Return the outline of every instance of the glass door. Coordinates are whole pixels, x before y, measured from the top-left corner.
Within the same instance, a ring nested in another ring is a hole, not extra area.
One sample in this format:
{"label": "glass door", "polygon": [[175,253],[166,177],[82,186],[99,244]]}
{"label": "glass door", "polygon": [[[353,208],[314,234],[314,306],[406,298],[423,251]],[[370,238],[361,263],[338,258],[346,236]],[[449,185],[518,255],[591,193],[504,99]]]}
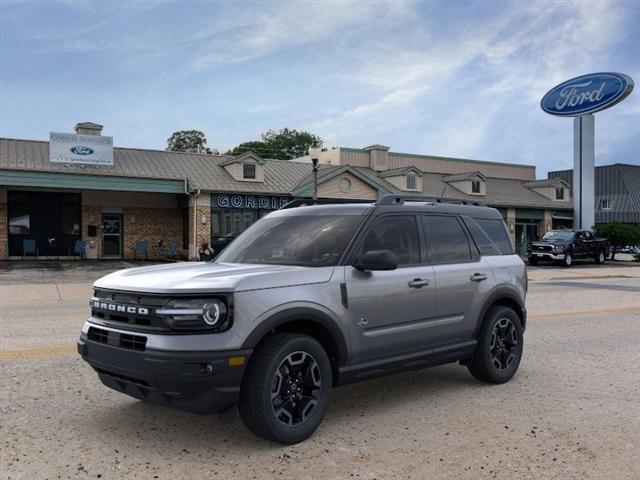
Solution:
{"label": "glass door", "polygon": [[102,214],[102,258],[107,259],[118,259],[122,258],[122,214]]}
{"label": "glass door", "polygon": [[516,240],[516,253],[522,257],[526,257],[529,242],[538,240],[538,229],[539,225],[536,223],[516,223],[516,228],[515,232]]}

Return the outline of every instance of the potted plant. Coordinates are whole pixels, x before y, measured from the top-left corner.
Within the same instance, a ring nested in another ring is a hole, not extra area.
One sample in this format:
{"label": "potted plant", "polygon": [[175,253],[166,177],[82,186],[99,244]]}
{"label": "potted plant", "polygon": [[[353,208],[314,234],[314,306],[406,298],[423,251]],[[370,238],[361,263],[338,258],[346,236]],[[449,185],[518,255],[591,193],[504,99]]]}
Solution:
{"label": "potted plant", "polygon": [[209,261],[213,259],[214,257],[214,253],[213,249],[209,247],[209,243],[207,242],[203,242],[200,247],[198,252],[199,254],[200,261]]}

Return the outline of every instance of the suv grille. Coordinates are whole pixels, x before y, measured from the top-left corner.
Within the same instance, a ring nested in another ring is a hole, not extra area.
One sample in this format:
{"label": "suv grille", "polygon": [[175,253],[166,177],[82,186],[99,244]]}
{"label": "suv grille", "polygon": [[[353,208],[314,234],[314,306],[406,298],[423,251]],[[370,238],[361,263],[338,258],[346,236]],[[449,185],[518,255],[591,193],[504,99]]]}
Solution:
{"label": "suv grille", "polygon": [[156,309],[163,307],[170,299],[154,296],[144,296],[132,294],[96,290],[94,298],[90,302],[92,318],[103,320],[105,324],[120,328],[129,328],[144,331],[168,331],[169,329],[159,316],[155,314]]}
{"label": "suv grille", "polygon": [[118,333],[94,327],[90,327],[88,333],[88,339],[97,343],[106,344],[130,350],[144,351],[146,347],[147,338],[143,336]]}

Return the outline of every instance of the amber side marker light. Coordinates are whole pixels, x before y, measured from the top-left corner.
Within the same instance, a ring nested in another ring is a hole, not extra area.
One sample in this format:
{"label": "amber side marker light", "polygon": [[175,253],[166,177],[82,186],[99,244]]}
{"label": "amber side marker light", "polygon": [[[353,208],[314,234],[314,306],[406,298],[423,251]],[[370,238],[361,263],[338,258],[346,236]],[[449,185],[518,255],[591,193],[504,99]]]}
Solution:
{"label": "amber side marker light", "polygon": [[240,366],[244,365],[245,361],[245,357],[243,356],[238,356],[234,357],[229,357],[228,360],[228,365],[231,367]]}

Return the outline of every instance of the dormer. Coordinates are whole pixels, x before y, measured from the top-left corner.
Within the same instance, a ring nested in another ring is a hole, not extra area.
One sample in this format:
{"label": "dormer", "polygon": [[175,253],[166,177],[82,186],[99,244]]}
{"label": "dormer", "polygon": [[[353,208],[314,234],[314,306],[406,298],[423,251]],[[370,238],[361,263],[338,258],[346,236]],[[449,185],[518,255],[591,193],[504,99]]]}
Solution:
{"label": "dormer", "polygon": [[256,182],[264,182],[264,168],[265,160],[253,152],[250,151],[237,156],[229,158],[221,162],[220,166],[224,167],[227,172],[237,181]]}
{"label": "dormer", "polygon": [[456,188],[467,195],[486,196],[486,177],[481,173],[476,171],[476,172],[463,173],[459,174],[444,176],[443,181]]}
{"label": "dormer", "polygon": [[523,185],[533,191],[553,201],[562,202],[571,202],[571,192],[569,184],[560,178],[552,178],[548,179],[526,182]]}
{"label": "dormer", "polygon": [[379,176],[399,189],[403,191],[412,192],[423,192],[423,174],[418,168],[412,166],[408,167],[388,170],[380,173]]}

